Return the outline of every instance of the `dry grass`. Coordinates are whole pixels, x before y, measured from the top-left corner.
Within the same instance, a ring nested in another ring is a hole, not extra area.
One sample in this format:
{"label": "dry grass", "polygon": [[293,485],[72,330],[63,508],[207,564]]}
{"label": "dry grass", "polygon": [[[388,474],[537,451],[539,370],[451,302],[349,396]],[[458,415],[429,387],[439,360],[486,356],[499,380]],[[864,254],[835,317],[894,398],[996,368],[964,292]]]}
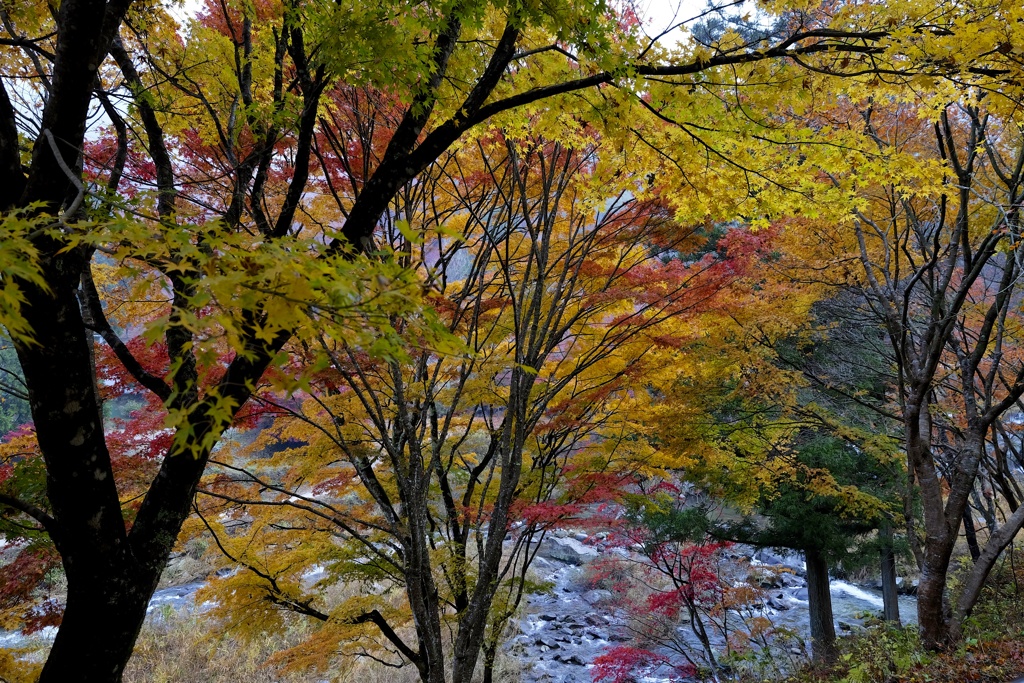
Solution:
{"label": "dry grass", "polygon": [[220,633],[203,614],[184,614],[167,610],[148,621],[141,634],[124,676],[125,683],[308,683],[310,677],[297,674],[285,674],[264,664],[273,653],[295,644],[302,634],[298,628],[277,634],[265,634],[254,638],[236,639],[229,634]]}
{"label": "dry grass", "polygon": [[[149,620],[144,628],[124,676],[124,683],[311,683],[417,683],[419,679],[415,667],[409,666],[398,668],[388,667],[368,659],[340,658],[331,671],[317,674],[306,672],[286,672],[267,663],[274,654],[297,644],[304,637],[305,627],[299,620],[283,632],[238,639],[230,633],[223,633],[202,614],[183,614],[168,610]],[[517,683],[521,678],[523,667],[516,656],[501,651],[496,662],[494,679],[496,683]]]}
{"label": "dry grass", "polygon": [[[388,667],[367,658],[337,657],[328,672],[286,671],[272,662],[274,655],[300,644],[319,625],[296,616],[285,619],[287,626],[278,632],[255,634],[228,629],[212,614],[192,611],[176,611],[167,605],[151,614],[144,626],[123,677],[124,683],[322,683],[419,683],[417,670],[410,665],[400,668]],[[19,651],[0,650],[0,681],[7,683],[33,683],[49,646],[46,641],[36,641]],[[208,577],[213,569],[202,547],[197,543],[187,547],[170,562],[160,586],[183,584]],[[522,665],[514,654],[499,652],[494,671],[494,683],[516,683],[521,680]],[[323,596],[325,604],[334,605],[365,592],[368,587],[358,584],[338,584],[326,590]],[[404,595],[399,591],[389,596],[395,608],[403,607]],[[398,628],[403,637],[414,638],[412,629]]]}

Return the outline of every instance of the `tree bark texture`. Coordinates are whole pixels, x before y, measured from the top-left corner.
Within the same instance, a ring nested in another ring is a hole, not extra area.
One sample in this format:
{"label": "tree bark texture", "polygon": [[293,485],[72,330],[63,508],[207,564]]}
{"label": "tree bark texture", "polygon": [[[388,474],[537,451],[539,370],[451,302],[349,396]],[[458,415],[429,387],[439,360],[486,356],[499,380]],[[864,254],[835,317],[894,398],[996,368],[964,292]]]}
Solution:
{"label": "tree bark texture", "polygon": [[883,598],[883,620],[900,625],[901,621],[899,610],[898,599],[896,567],[892,530],[891,526],[886,521],[879,532],[881,542],[880,559],[880,568]]}
{"label": "tree bark texture", "polygon": [[969,506],[964,508],[963,516],[963,520],[965,539],[967,543],[971,556],[973,562],[977,562],[981,554],[981,550],[979,546],[973,517]]}
{"label": "tree bark texture", "polygon": [[966,580],[953,611],[950,627],[950,636],[955,639],[960,638],[964,621],[970,614],[979,597],[986,580],[998,558],[1024,525],[1024,506],[1020,506],[989,539],[980,555],[975,561],[971,571]]}
{"label": "tree bark texture", "polygon": [[805,551],[809,608],[813,658],[816,663],[832,664],[837,658],[836,637],[829,584],[828,566],[824,556],[817,549],[810,549]]}

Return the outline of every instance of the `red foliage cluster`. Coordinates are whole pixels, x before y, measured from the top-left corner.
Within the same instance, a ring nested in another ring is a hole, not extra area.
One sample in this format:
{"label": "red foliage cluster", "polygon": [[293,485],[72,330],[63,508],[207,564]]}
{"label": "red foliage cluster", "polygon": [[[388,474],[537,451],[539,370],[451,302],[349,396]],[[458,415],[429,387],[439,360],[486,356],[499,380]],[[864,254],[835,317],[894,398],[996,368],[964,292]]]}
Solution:
{"label": "red foliage cluster", "polygon": [[60,565],[60,558],[55,549],[48,544],[37,543],[25,545],[11,563],[0,568],[0,609],[5,611],[24,610],[21,617],[24,623],[23,632],[30,633],[38,631],[48,626],[57,626],[60,622],[63,607],[49,599],[40,604],[35,603],[36,592],[48,573]]}
{"label": "red foliage cluster", "polygon": [[520,500],[514,503],[509,514],[509,526],[524,524],[530,527],[550,527],[567,521],[577,516],[581,509],[580,505],[575,502],[567,504],[552,500],[548,500],[537,502],[524,501]]}
{"label": "red foliage cluster", "polygon": [[696,604],[709,609],[721,599],[724,589],[717,570],[717,555],[723,548],[728,547],[728,543],[712,542],[713,543],[681,545],[674,543],[665,543],[655,546],[648,554],[652,562],[662,567],[675,569],[674,587],[669,590],[654,592],[647,598],[647,609],[651,612],[660,613],[671,618],[677,618],[685,604]]}
{"label": "red foliage cluster", "polygon": [[654,674],[660,669],[664,669],[675,679],[693,678],[696,674],[696,669],[691,663],[673,665],[667,656],[646,649],[626,646],[618,646],[597,657],[594,661],[594,666],[591,672],[592,680],[596,683],[633,683],[640,678]]}

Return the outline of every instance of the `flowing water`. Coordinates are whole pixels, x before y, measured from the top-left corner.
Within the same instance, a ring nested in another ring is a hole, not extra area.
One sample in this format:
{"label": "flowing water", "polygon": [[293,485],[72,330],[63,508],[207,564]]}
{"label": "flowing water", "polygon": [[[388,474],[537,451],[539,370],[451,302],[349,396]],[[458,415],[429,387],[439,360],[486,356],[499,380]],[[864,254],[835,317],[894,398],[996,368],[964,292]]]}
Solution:
{"label": "flowing water", "polygon": [[[626,631],[627,616],[624,611],[615,607],[615,601],[609,591],[589,590],[581,584],[584,572],[579,566],[589,559],[581,556],[576,563],[564,563],[563,547],[545,557],[542,552],[533,571],[554,584],[551,592],[529,596],[519,632],[508,644],[508,652],[519,659],[523,668],[522,681],[526,683],[589,683],[593,660],[614,646],[627,644]],[[761,611],[774,625],[791,631],[804,641],[804,647],[795,649],[802,656],[808,656],[809,622],[807,591],[803,579],[789,573],[786,586],[766,590],[767,600]],[[879,618],[883,603],[881,591],[840,580],[831,580],[830,586],[837,633],[841,636],[860,628],[867,618]],[[800,574],[803,569],[803,561],[798,555],[765,557],[757,553],[751,565],[783,567]],[[903,624],[916,623],[916,600],[909,596],[900,596],[899,608]],[[679,634],[691,642],[691,646],[699,649],[699,644],[686,627],[680,627]],[[645,683],[667,683],[673,679],[654,676],[644,679]]]}
{"label": "flowing water", "polygon": [[[591,682],[590,669],[595,658],[612,647],[627,643],[622,630],[627,618],[608,591],[590,590],[582,584],[584,564],[598,555],[594,548],[565,538],[551,542],[551,552],[538,556],[534,565],[535,574],[552,584],[550,592],[528,596],[518,632],[507,644],[508,652],[519,660],[522,669],[521,680],[525,683],[587,683]],[[880,591],[834,579],[830,584],[834,616],[840,636],[858,628],[866,617],[879,615],[883,603]],[[762,611],[777,626],[784,626],[808,639],[809,624],[806,588],[801,579],[791,576],[791,585],[768,590],[768,602]],[[148,610],[150,619],[160,619],[166,611],[198,610],[193,597],[205,582],[196,581],[159,590],[153,595]],[[41,647],[53,639],[57,629],[51,627],[30,635],[17,632],[0,633],[0,648]],[[750,564],[766,566],[784,566],[799,573],[803,566],[798,556],[772,557],[767,561],[755,557]],[[901,596],[899,600],[900,615],[904,624],[916,623],[916,603],[913,597]],[[645,682],[652,683],[670,680],[654,677]]]}

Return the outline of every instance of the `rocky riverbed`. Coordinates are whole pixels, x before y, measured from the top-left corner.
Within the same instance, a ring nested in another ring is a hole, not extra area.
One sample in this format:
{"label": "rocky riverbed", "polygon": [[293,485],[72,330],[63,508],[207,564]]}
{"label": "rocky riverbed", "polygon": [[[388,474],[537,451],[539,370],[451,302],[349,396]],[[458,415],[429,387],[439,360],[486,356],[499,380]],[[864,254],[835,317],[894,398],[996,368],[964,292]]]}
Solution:
{"label": "rocky riverbed", "polygon": [[[519,661],[522,683],[589,683],[594,660],[608,649],[628,642],[627,614],[611,592],[588,586],[588,566],[607,552],[625,552],[617,548],[604,548],[600,542],[594,543],[583,533],[573,534],[561,531],[544,539],[534,562],[532,573],[550,585],[550,591],[527,596],[517,632],[506,644],[507,653]],[[783,555],[736,546],[731,552],[736,562],[769,569],[764,575],[774,578],[766,590],[762,611],[774,624],[791,630],[806,642],[809,630],[807,592],[802,559],[799,555]],[[833,579],[831,586],[834,614],[839,635],[854,631],[862,625],[865,617],[879,613],[882,607],[881,591],[876,588]],[[158,619],[167,611],[203,609],[195,605],[194,596],[204,581],[192,581],[160,589],[154,595],[149,605],[150,618]],[[29,636],[18,633],[0,633],[0,647],[42,647],[55,635],[55,629],[48,628]],[[900,611],[903,623],[914,623],[916,616],[916,606],[913,596],[901,596]],[[646,683],[660,683],[669,679],[650,678]],[[805,654],[796,640],[800,656]]]}
{"label": "rocky riverbed", "polygon": [[[583,542],[587,537],[561,534],[545,539],[535,561],[534,571],[538,577],[553,584],[550,592],[528,596],[518,632],[508,643],[508,651],[522,663],[523,683],[589,683],[594,659],[611,648],[629,640],[626,627],[628,615],[609,591],[590,588],[586,582],[588,564],[607,551]],[[778,627],[785,627],[798,635],[788,646],[788,654],[807,655],[809,640],[807,592],[802,558],[798,555],[782,555],[740,546],[731,551],[737,562],[748,562],[751,566],[785,570],[765,572],[774,578],[760,611]],[[861,627],[865,618],[879,614],[882,607],[881,591],[833,579],[831,586],[833,609],[838,634],[850,633]],[[900,613],[904,624],[916,621],[916,604],[912,596],[900,596]],[[658,683],[659,679],[652,678],[646,683]]]}

